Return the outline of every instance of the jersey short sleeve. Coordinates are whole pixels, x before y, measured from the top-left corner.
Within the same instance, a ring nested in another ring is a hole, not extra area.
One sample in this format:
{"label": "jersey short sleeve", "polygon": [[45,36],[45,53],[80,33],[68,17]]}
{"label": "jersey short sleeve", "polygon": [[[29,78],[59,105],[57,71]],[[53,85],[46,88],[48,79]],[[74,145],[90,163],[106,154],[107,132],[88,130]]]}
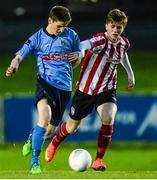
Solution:
{"label": "jersey short sleeve", "polygon": [[29,54],[33,53],[33,50],[36,48],[37,44],[37,33],[34,34],[30,37],[29,37],[20,50],[16,52],[16,55],[19,55],[23,57],[24,58]]}

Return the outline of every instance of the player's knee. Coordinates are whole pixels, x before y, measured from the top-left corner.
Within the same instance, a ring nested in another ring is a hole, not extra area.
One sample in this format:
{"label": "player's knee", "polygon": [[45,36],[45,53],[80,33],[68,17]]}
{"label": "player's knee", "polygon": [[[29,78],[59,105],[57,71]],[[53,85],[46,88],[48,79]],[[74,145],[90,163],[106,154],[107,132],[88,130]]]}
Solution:
{"label": "player's knee", "polygon": [[112,125],[114,122],[114,117],[110,115],[106,116],[102,119],[102,124]]}
{"label": "player's knee", "polygon": [[75,132],[77,130],[80,123],[80,121],[78,121],[70,119],[70,120],[67,121],[67,125],[66,125],[68,133],[71,134]]}
{"label": "player's knee", "polygon": [[50,114],[46,113],[44,113],[44,114],[39,116],[38,120],[40,124],[45,125],[43,126],[47,127],[51,119],[51,118]]}
{"label": "player's knee", "polygon": [[46,122],[47,122],[48,125],[51,119],[51,117],[49,113],[45,113],[43,116],[43,120]]}

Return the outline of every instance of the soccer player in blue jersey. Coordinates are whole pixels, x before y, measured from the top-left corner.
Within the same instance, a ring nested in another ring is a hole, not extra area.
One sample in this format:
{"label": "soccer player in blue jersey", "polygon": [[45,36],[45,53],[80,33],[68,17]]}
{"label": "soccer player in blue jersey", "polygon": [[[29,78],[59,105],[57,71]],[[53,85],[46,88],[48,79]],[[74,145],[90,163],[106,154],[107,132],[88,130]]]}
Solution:
{"label": "soccer player in blue jersey", "polygon": [[37,76],[36,93],[36,103],[38,114],[38,123],[34,128],[32,134],[31,140],[32,146],[31,144],[32,149],[31,168],[30,172],[33,174],[41,173],[40,162],[40,153],[42,149],[45,139],[45,135],[48,127],[50,125],[51,134],[53,133],[61,120],[66,106],[70,98],[72,89],[72,70],[73,66],[70,62],[73,58],[75,66],[79,62],[80,56],[80,47],[79,49],[80,41],[78,36],[75,31],[67,27],[72,19],[70,13],[68,9],[62,6],[54,6],[50,11],[48,19],[48,25],[40,29],[31,36],[24,44],[20,50],[16,52],[16,57],[12,60],[10,65],[6,71],[6,76],[12,76],[17,72],[19,65],[25,57],[29,54],[35,55],[38,68]]}

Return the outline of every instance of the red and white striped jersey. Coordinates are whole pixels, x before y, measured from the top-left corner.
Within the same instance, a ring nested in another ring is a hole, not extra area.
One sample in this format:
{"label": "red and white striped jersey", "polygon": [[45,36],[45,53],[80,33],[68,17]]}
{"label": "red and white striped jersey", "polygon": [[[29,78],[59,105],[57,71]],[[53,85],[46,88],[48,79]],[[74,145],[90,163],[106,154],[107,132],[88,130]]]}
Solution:
{"label": "red and white striped jersey", "polygon": [[90,95],[96,95],[102,92],[113,89],[116,89],[117,79],[117,66],[121,61],[121,59],[123,59],[126,52],[130,45],[128,39],[124,37],[120,37],[118,41],[114,43],[109,40],[107,32],[102,32],[104,33],[99,33],[94,36],[90,39],[88,40],[90,41],[92,45],[92,49],[88,51],[82,63],[80,75],[79,79],[76,85],[80,91],[81,91]]}

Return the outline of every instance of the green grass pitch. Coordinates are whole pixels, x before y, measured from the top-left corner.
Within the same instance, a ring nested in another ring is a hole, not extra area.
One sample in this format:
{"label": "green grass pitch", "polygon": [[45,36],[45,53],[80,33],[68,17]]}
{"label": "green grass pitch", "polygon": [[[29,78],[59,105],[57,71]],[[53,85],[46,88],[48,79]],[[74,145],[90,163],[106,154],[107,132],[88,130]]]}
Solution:
{"label": "green grass pitch", "polygon": [[71,170],[68,164],[68,158],[70,153],[73,149],[80,148],[84,148],[88,150],[91,154],[93,159],[95,157],[96,145],[95,143],[65,143],[61,145],[57,153],[53,162],[49,163],[45,162],[44,157],[45,145],[44,150],[41,155],[41,164],[43,172],[41,175],[30,175],[29,170],[30,156],[23,157],[21,153],[22,145],[20,144],[13,144],[2,146],[0,148],[0,178],[22,179],[83,179],[157,179],[157,152],[156,150],[157,144],[152,143],[146,144],[148,143],[129,143],[112,143],[106,154],[104,159],[107,165],[107,170],[104,172],[93,171],[90,167],[86,172],[75,172]]}

